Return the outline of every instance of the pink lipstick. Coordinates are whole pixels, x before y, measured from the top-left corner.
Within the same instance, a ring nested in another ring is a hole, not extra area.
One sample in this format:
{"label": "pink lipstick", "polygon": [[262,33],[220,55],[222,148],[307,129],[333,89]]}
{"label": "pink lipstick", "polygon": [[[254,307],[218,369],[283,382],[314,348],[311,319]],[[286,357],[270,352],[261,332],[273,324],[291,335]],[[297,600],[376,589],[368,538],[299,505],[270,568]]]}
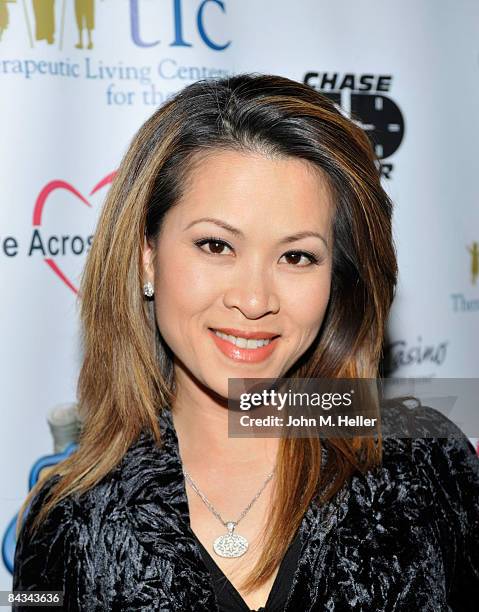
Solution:
{"label": "pink lipstick", "polygon": [[242,348],[237,346],[230,341],[219,337],[211,327],[208,331],[215,343],[222,353],[231,359],[238,362],[255,363],[263,361],[272,354],[276,347],[279,335],[271,332],[247,332],[230,328],[220,328],[216,330],[228,335],[233,335],[248,339],[270,339],[267,345],[256,348]]}

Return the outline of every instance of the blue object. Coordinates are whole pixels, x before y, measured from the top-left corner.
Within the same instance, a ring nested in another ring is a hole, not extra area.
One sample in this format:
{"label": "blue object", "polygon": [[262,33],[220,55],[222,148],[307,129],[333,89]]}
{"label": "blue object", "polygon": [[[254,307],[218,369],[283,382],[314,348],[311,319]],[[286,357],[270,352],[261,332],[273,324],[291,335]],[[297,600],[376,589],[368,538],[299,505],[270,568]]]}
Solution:
{"label": "blue object", "polygon": [[[43,456],[36,461],[31,469],[28,481],[29,485],[29,492],[38,480],[39,474],[43,468],[55,465],[65,459],[75,451],[78,445],[72,441],[61,453]],[[18,512],[9,523],[2,541],[2,556],[4,564],[8,571],[13,575],[13,569],[15,549],[16,545],[15,528],[18,516]]]}

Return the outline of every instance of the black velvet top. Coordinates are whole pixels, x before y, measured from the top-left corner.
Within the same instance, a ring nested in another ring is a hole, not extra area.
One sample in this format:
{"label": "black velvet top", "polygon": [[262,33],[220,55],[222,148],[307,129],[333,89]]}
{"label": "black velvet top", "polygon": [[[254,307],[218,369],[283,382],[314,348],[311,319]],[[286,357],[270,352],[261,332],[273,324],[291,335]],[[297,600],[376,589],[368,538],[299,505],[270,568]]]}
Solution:
{"label": "black velvet top", "polygon": [[[313,499],[299,528],[299,556],[284,607],[285,612],[337,612],[348,611],[379,612],[464,612],[477,610],[479,594],[479,459],[470,442],[455,425],[456,437],[402,439],[384,438],[383,465],[364,474],[356,473],[329,503],[319,506]],[[64,609],[73,612],[139,611],[148,612],[221,612],[214,581],[189,524],[189,511],[176,434],[169,409],[160,416],[165,443],[158,449],[149,433],[144,432],[108,476],[82,496],[74,495],[57,504],[32,539],[21,530],[15,553],[13,590],[64,590]],[[49,477],[31,505],[26,521],[30,523],[58,475]],[[452,424],[447,418],[435,411],[439,423]]]}

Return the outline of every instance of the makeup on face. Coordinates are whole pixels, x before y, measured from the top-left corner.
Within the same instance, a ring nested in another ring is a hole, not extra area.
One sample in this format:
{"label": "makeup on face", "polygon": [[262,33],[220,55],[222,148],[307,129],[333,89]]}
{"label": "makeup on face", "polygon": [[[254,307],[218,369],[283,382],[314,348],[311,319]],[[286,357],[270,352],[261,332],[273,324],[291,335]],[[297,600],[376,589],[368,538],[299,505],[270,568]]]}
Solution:
{"label": "makeup on face", "polygon": [[333,206],[326,181],[303,160],[291,158],[273,159],[257,154],[222,151],[205,158],[192,171],[186,192],[165,217],[153,262],[155,282],[155,311],[157,323],[163,338],[174,354],[182,384],[194,387],[197,382],[227,398],[229,378],[247,376],[273,377],[282,376],[310,346],[318,332],[328,303],[331,283]]}

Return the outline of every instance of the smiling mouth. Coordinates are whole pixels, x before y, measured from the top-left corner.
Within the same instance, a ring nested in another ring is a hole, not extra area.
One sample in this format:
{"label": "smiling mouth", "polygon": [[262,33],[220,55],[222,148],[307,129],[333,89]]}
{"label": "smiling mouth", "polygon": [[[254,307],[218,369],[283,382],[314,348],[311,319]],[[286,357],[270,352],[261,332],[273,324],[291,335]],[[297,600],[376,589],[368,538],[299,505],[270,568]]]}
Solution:
{"label": "smiling mouth", "polygon": [[242,336],[237,336],[232,334],[228,334],[213,328],[208,329],[218,337],[241,349],[253,349],[253,350],[267,346],[274,340],[280,336],[276,335],[267,334],[272,337],[256,338],[249,338]]}
{"label": "smiling mouth", "polygon": [[208,330],[214,343],[221,353],[229,359],[236,363],[251,364],[261,363],[267,360],[275,351],[279,341],[279,336],[275,336],[271,338],[264,338],[256,339],[231,336],[232,342],[229,336],[210,327]]}

